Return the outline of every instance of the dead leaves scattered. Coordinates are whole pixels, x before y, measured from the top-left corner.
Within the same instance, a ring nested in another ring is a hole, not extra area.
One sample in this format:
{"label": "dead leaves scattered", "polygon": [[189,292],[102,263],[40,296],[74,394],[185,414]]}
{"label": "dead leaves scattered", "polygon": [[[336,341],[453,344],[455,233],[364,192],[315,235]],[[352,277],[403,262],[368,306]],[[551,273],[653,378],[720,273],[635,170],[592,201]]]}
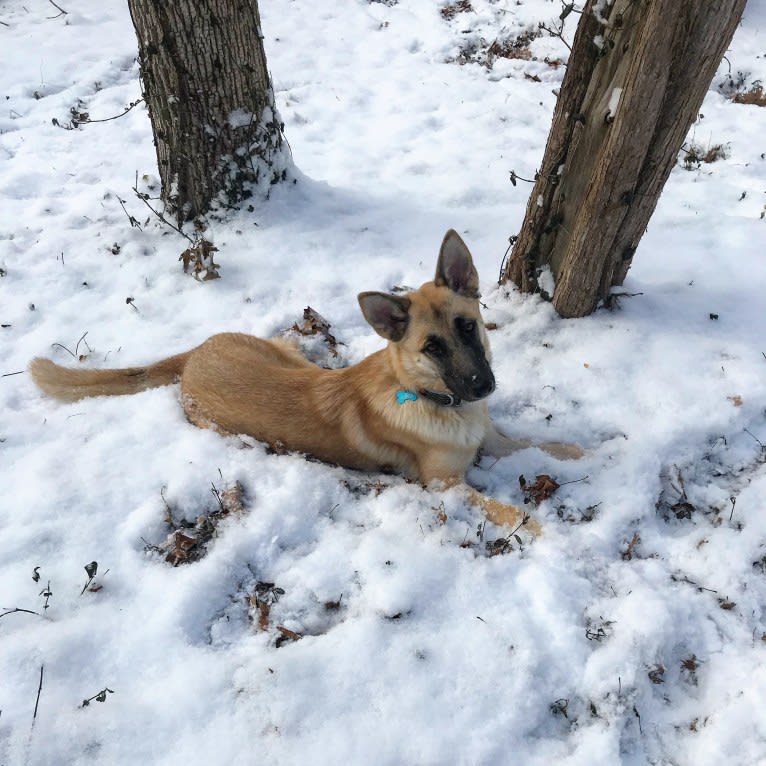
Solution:
{"label": "dead leaves scattered", "polygon": [[519,475],[519,484],[521,489],[524,494],[524,504],[532,503],[537,506],[550,497],[560,486],[552,477],[546,474],[537,475],[534,483],[528,483],[523,475]]}
{"label": "dead leaves scattered", "polygon": [[178,260],[183,263],[183,269],[184,273],[189,273],[190,268],[195,279],[199,281],[207,281],[220,278],[220,274],[218,270],[221,266],[214,262],[213,252],[218,252],[218,248],[205,238],[201,239],[181,253]]}
{"label": "dead leaves scattered", "polygon": [[381,479],[359,479],[355,478],[342,479],[339,483],[353,496],[357,498],[372,494],[372,496],[377,497],[385,490],[389,488],[390,484]]}
{"label": "dead leaves scattered", "polygon": [[691,170],[698,169],[703,163],[709,164],[721,159],[726,159],[729,155],[729,148],[723,144],[717,144],[705,146],[692,142],[688,146],[684,144],[681,149],[684,153],[682,160],[683,165],[686,170]]}
{"label": "dead leaves scattered", "polygon": [[277,631],[281,634],[276,639],[275,647],[279,648],[287,643],[296,642],[303,638],[303,634],[291,630],[283,626],[276,626]]}
{"label": "dead leaves scattered", "polygon": [[635,531],[631,539],[627,544],[621,554],[623,561],[631,561],[635,553],[635,548],[640,542],[640,538],[639,533]]}
{"label": "dead leaves scattered", "polygon": [[251,621],[255,623],[259,631],[266,631],[269,626],[269,620],[272,605],[278,602],[280,596],[284,595],[285,591],[281,588],[275,586],[274,582],[266,582],[260,581],[256,583],[254,591],[245,598],[249,608],[249,617]]}
{"label": "dead leaves scattered", "polygon": [[736,93],[733,98],[734,103],[759,106],[760,107],[766,107],[766,94],[760,81],[755,81],[752,85],[750,89],[745,91]]}
{"label": "dead leaves scattered", "polygon": [[664,683],[665,667],[659,663],[649,670],[647,674],[650,680],[653,684],[658,685]]}
{"label": "dead leaves scattered", "polygon": [[690,656],[682,660],[680,664],[681,676],[686,682],[694,686],[698,686],[698,678],[697,671],[700,667],[701,661],[697,658],[695,654],[691,654]]}
{"label": "dead leaves scattered", "polygon": [[508,554],[514,550],[513,541],[515,541],[519,549],[523,549],[523,542],[519,535],[515,533],[506,537],[502,537],[485,543],[487,554],[490,558],[495,556]]}
{"label": "dead leaves scattered", "polygon": [[460,13],[472,12],[474,10],[469,0],[458,0],[455,2],[450,3],[440,9],[440,14],[442,18],[448,21],[451,20]]}
{"label": "dead leaves scattered", "polygon": [[311,307],[307,306],[303,312],[303,319],[302,323],[296,323],[292,325],[291,330],[301,335],[306,336],[312,336],[319,335],[324,339],[332,356],[337,358],[338,354],[337,348],[338,342],[334,335],[330,332],[331,324],[323,317]]}
{"label": "dead leaves scattered", "polygon": [[613,631],[614,621],[601,618],[597,620],[593,620],[589,618],[586,625],[585,635],[588,640],[593,641],[600,642],[610,637]]}
{"label": "dead leaves scattered", "polygon": [[488,70],[492,70],[497,60],[502,59],[528,60],[532,59],[532,53],[530,47],[531,43],[543,33],[537,29],[529,29],[515,36],[503,38],[497,38],[490,42],[482,38],[478,41],[472,41],[463,46],[456,58],[447,60],[462,65],[473,63],[483,66]]}
{"label": "dead leaves scattered", "polygon": [[217,508],[209,512],[200,514],[195,522],[175,521],[172,510],[166,500],[166,523],[176,528],[171,531],[164,542],[158,545],[146,545],[147,549],[160,553],[173,566],[198,561],[206,554],[208,542],[215,536],[218,525],[231,514],[242,514],[245,509],[244,489],[238,481],[235,484],[221,492],[213,486],[212,491],[217,501]]}

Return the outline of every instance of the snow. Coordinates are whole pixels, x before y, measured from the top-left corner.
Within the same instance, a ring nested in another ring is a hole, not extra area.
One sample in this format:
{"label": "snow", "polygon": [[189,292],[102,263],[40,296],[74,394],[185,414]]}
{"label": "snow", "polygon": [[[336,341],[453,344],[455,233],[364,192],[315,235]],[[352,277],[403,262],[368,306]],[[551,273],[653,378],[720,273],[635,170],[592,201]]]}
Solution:
{"label": "snow", "polygon": [[623,89],[619,87],[614,87],[611,92],[607,109],[607,117],[611,117],[613,120],[616,115],[618,106]]}
{"label": "snow", "polygon": [[[530,45],[534,59],[497,59],[492,68],[454,62],[463,45],[554,23],[560,8],[539,0],[517,4],[472,0],[473,10],[445,20],[434,3],[263,2],[264,42],[298,182],[271,188],[271,199],[210,226],[222,279],[200,283],[183,274],[177,259],[187,242],[155,221],[130,188],[159,193],[149,120],[143,104],[116,120],[65,130],[73,106],[97,120],[117,114],[140,96],[135,40],[125,3],[68,0],[63,16],[43,0],[8,0],[0,11],[0,34],[9,65],[0,71],[4,109],[0,114],[0,374],[0,608],[33,610],[0,617],[0,764],[358,764],[752,764],[766,762],[766,725],[761,708],[766,691],[766,474],[762,442],[766,442],[764,202],[766,110],[732,103],[715,86],[729,71],[724,61],[688,140],[730,146],[729,156],[691,171],[675,167],[614,309],[579,320],[559,320],[548,303],[494,285],[508,237],[519,230],[531,186],[509,184],[509,170],[531,179],[540,161],[563,68],[544,63],[568,54],[559,40],[541,36]],[[86,366],[129,366],[188,349],[213,333],[234,330],[269,336],[293,325],[309,304],[331,322],[342,362],[355,362],[382,345],[356,306],[357,292],[420,284],[431,277],[441,236],[455,226],[472,249],[481,277],[498,387],[489,404],[494,418],[509,435],[580,442],[589,452],[580,462],[559,462],[533,448],[471,469],[470,481],[501,501],[523,502],[517,476],[552,475],[562,486],[533,512],[546,529],[541,539],[490,558],[484,544],[510,532],[490,524],[456,492],[421,488],[394,477],[365,476],[192,427],[184,418],[174,387],[65,405],[44,398],[22,372],[33,355]],[[216,511],[215,495],[238,481],[244,487],[245,509],[222,520],[201,559],[171,568],[152,547],[166,540],[168,507],[176,523]],[[751,3],[726,58],[750,82],[765,78],[762,9]],[[260,581],[282,589],[262,631],[246,602]],[[89,562],[98,561],[97,590],[83,590]],[[304,636],[276,647],[279,626]],[[108,687],[104,700],[80,705]]]}
{"label": "snow", "polygon": [[555,286],[555,278],[549,266],[546,266],[542,268],[540,273],[537,278],[537,282],[540,288],[541,292],[544,292],[548,296],[548,300],[554,294]]}

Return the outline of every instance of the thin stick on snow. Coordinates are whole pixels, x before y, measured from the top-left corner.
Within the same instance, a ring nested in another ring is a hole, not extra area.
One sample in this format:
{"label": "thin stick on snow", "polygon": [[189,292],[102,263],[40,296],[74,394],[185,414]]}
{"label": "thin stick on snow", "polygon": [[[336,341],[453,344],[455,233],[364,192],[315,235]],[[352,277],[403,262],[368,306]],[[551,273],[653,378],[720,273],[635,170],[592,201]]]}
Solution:
{"label": "thin stick on snow", "polygon": [[53,0],[49,0],[49,1],[54,7],[60,11],[60,13],[55,16],[49,17],[45,17],[49,19],[54,19],[59,17],[60,16],[64,15],[68,15],[68,12],[62,8]]}
{"label": "thin stick on snow", "polygon": [[38,709],[43,682],[44,665],[41,665],[40,672],[40,677],[35,706],[33,716],[33,723],[36,718],[38,711]]}
{"label": "thin stick on snow", "polygon": [[4,611],[4,612],[0,613],[0,618],[13,613],[27,613],[36,615],[40,616],[39,612],[22,608],[15,608]]}

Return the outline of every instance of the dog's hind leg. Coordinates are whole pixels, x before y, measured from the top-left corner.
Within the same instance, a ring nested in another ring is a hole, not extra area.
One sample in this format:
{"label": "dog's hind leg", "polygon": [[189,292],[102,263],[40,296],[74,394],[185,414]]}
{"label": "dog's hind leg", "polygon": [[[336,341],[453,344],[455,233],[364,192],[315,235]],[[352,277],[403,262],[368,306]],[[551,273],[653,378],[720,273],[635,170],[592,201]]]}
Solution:
{"label": "dog's hind leg", "polygon": [[495,428],[492,424],[482,444],[482,449],[486,454],[496,457],[501,457],[509,455],[517,451],[533,447],[540,449],[555,458],[563,460],[581,459],[585,454],[585,450],[575,443],[551,442],[536,443],[529,439],[513,439],[506,436]]}

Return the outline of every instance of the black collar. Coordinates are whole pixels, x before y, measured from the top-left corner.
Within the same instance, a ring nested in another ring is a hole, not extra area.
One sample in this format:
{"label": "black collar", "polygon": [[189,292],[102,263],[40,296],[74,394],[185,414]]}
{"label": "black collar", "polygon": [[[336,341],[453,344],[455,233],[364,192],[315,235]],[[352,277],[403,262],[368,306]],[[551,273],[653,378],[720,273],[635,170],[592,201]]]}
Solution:
{"label": "black collar", "polygon": [[430,400],[438,405],[446,407],[459,407],[462,403],[462,399],[456,395],[451,393],[441,393],[432,391],[425,389],[419,389],[418,393],[425,398]]}

